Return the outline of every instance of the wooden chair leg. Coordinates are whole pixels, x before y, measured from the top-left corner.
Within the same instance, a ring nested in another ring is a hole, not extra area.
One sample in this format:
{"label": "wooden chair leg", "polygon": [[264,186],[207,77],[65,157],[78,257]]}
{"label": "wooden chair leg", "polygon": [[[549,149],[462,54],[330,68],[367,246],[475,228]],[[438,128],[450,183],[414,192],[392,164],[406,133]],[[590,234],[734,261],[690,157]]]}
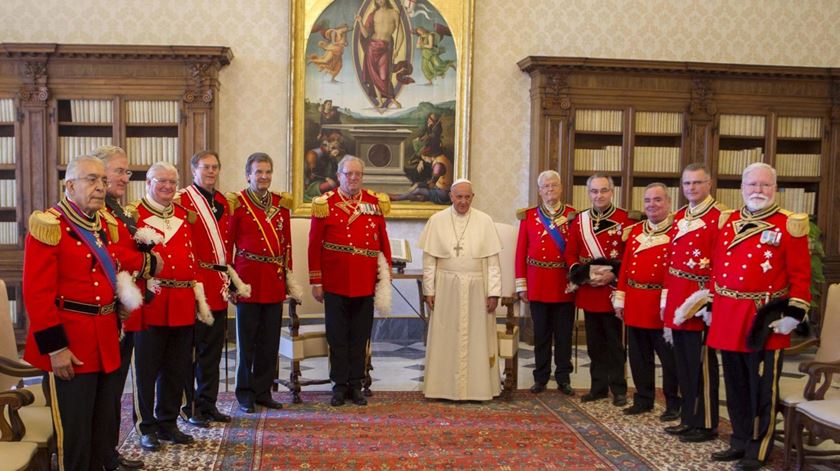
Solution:
{"label": "wooden chair leg", "polygon": [[297,404],[302,402],[301,395],[301,384],[300,379],[301,375],[300,366],[300,361],[296,360],[292,360],[292,368],[290,374],[290,388],[293,398],[293,403]]}
{"label": "wooden chair leg", "polygon": [[789,468],[793,442],[792,438],[793,424],[792,425],[793,417],[793,410],[796,406],[792,404],[791,406],[785,406],[782,412],[784,422],[783,431],[784,452],[783,453],[783,469],[787,469]]}
{"label": "wooden chair leg", "polygon": [[794,469],[799,470],[803,468],[805,459],[804,454],[803,439],[804,427],[799,413],[794,409],[792,412],[792,419],[791,432],[793,435],[792,440],[794,440],[794,445],[797,451]]}

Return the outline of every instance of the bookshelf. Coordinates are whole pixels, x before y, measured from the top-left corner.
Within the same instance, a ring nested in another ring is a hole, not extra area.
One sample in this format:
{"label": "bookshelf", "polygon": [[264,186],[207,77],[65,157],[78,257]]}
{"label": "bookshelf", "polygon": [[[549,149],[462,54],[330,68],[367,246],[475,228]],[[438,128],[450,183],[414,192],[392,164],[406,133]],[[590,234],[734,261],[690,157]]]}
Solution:
{"label": "bookshelf", "polygon": [[[145,172],[154,161],[164,160],[173,163],[179,170],[182,186],[191,180],[186,157],[201,149],[217,148],[219,115],[216,98],[219,92],[219,71],[231,62],[233,55],[228,47],[130,45],[34,44],[2,43],[0,49],[0,277],[7,282],[11,300],[20,300],[24,234],[30,212],[48,208],[60,199],[67,164],[72,158],[108,144],[121,146],[127,150],[132,172],[127,199],[136,199],[144,193]],[[16,302],[13,315],[18,341],[22,340],[26,327],[26,314],[21,302]]]}
{"label": "bookshelf", "polygon": [[[741,206],[740,173],[750,162],[761,161],[776,167],[778,175],[778,202],[786,209],[809,213],[822,230],[827,255],[823,262],[828,283],[840,282],[840,215],[831,209],[840,206],[840,194],[834,182],[840,181],[840,69],[822,68],[531,56],[518,62],[520,69],[531,77],[530,176],[548,168],[560,171],[567,196],[578,210],[589,206],[584,184],[594,170],[607,170],[603,156],[600,165],[591,164],[612,145],[620,159],[617,166],[611,162],[608,172],[621,187],[615,198],[617,205],[641,210],[641,188],[655,180],[666,184],[675,200],[674,209],[685,203],[679,187],[680,172],[688,163],[702,162],[711,170],[714,195],[725,204],[736,209]],[[531,202],[537,202],[538,195],[532,188]]]}

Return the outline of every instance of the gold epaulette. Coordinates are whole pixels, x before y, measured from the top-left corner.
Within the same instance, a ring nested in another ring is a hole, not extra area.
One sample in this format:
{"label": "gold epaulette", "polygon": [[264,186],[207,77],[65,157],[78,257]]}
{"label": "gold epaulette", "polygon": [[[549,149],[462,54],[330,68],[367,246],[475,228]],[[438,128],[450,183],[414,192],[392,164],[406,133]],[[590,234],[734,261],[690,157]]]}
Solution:
{"label": "gold epaulette", "polygon": [[383,216],[389,216],[391,209],[391,202],[390,198],[387,193],[381,192],[383,193],[377,193],[369,190],[367,191],[378,199],[378,203]]}
{"label": "gold epaulette", "polygon": [[182,205],[181,200],[181,198],[182,194],[187,190],[182,188],[183,189],[178,190],[173,198],[173,203],[178,205],[180,206]]}
{"label": "gold epaulette", "polygon": [[622,233],[622,241],[626,242],[629,238],[631,232],[636,225],[644,223],[644,221],[640,221],[638,222],[633,224],[625,228],[624,229]]}
{"label": "gold epaulette", "polygon": [[179,207],[184,210],[187,214],[187,222],[191,224],[193,224],[197,221],[198,217],[197,213],[193,211],[188,209],[179,203],[178,203],[173,200],[173,204]]}
{"label": "gold epaulette", "polygon": [[642,212],[641,212],[637,210],[627,210],[627,215],[629,219],[637,221],[641,221],[643,216]]}
{"label": "gold epaulette", "polygon": [[516,219],[521,220],[525,219],[527,212],[532,209],[536,207],[537,206],[534,206],[526,208],[521,208],[516,210]]}
{"label": "gold epaulette", "polygon": [[576,218],[578,214],[577,211],[573,210],[567,214],[567,222],[571,222]]}
{"label": "gold epaulette", "polygon": [[53,212],[44,212],[37,210],[31,214],[29,221],[29,232],[35,239],[45,244],[52,246],[58,245],[61,237],[61,229],[59,220]]}
{"label": "gold epaulette", "polygon": [[718,201],[715,201],[714,206],[716,208],[721,212],[729,210],[731,208],[729,208],[724,204]]}
{"label": "gold epaulette", "polygon": [[312,199],[311,216],[319,218],[326,218],[329,214],[329,210],[328,201],[329,197],[333,194],[333,191],[330,191],[320,196],[316,197]]}
{"label": "gold epaulette", "polygon": [[141,204],[141,200],[137,200],[127,204],[124,208],[124,213],[136,222],[139,216],[138,209],[139,205]]}
{"label": "gold epaulette", "polygon": [[228,204],[231,215],[241,204],[237,193],[228,192],[224,194]]}
{"label": "gold epaulette", "polygon": [[100,215],[105,221],[107,225],[111,242],[115,243],[119,241],[119,224],[116,218],[112,215],[107,210],[103,209],[99,211]]}
{"label": "gold epaulette", "polygon": [[802,213],[792,213],[788,215],[786,227],[788,232],[794,237],[799,238],[808,235],[810,227],[808,214]]}
{"label": "gold epaulette", "polygon": [[293,210],[293,201],[290,193],[286,192],[271,192],[280,198],[279,206],[283,207],[289,210]]}
{"label": "gold epaulette", "polygon": [[720,230],[721,229],[722,229],[727,222],[729,218],[735,211],[736,210],[728,209],[722,209],[721,212],[718,224]]}

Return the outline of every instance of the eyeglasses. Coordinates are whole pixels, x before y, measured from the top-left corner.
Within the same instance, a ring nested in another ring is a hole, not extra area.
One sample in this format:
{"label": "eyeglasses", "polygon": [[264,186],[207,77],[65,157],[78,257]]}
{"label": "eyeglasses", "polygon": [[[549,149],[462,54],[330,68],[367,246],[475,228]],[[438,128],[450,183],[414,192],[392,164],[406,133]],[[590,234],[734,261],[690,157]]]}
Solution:
{"label": "eyeglasses", "polygon": [[768,190],[776,186],[774,184],[760,183],[744,183],[741,188],[747,189],[751,191],[759,190],[763,191]]}
{"label": "eyeglasses", "polygon": [[589,189],[589,193],[593,195],[603,194],[607,194],[613,191],[613,189],[611,188],[603,188],[601,189]]}
{"label": "eyeglasses", "polygon": [[120,177],[124,175],[128,177],[129,177],[135,173],[126,168],[116,168],[118,169],[114,169],[114,173],[116,173]]}
{"label": "eyeglasses", "polygon": [[710,180],[705,180],[701,181],[684,181],[682,182],[682,186],[687,187],[695,186],[699,186],[704,184],[710,182]]}
{"label": "eyeglasses", "polygon": [[167,179],[159,179],[155,177],[151,178],[151,180],[157,184],[162,185],[177,186],[177,180]]}
{"label": "eyeglasses", "polygon": [[74,181],[85,181],[87,184],[95,186],[97,183],[101,183],[103,187],[107,187],[108,183],[107,177],[101,177],[94,175],[86,175],[88,176],[71,179],[69,180]]}
{"label": "eyeglasses", "polygon": [[359,177],[363,176],[363,172],[354,172],[356,171],[346,172],[342,171],[340,173],[348,177]]}
{"label": "eyeglasses", "polygon": [[216,164],[208,165],[201,164],[196,166],[196,169],[201,170],[206,170],[215,171],[220,170],[220,165]]}
{"label": "eyeglasses", "polygon": [[542,189],[556,189],[561,187],[561,184],[557,183],[548,183],[550,184],[545,184],[539,185],[539,188]]}

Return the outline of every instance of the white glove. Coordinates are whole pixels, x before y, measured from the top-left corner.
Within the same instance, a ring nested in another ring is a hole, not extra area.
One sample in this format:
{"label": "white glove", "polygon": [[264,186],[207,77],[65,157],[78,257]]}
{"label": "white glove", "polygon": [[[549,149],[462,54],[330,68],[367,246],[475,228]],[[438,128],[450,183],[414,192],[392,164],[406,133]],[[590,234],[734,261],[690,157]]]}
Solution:
{"label": "white glove", "polygon": [[801,322],[793,317],[785,316],[778,320],[771,322],[769,326],[775,333],[780,334],[786,335],[793,331],[797,326]]}
{"label": "white glove", "polygon": [[704,307],[698,311],[695,315],[695,317],[699,317],[703,319],[704,323],[708,326],[710,326],[712,321],[712,312],[710,311],[705,307]]}
{"label": "white glove", "polygon": [[663,337],[666,343],[673,346],[673,333],[671,328],[664,328],[663,331]]}

